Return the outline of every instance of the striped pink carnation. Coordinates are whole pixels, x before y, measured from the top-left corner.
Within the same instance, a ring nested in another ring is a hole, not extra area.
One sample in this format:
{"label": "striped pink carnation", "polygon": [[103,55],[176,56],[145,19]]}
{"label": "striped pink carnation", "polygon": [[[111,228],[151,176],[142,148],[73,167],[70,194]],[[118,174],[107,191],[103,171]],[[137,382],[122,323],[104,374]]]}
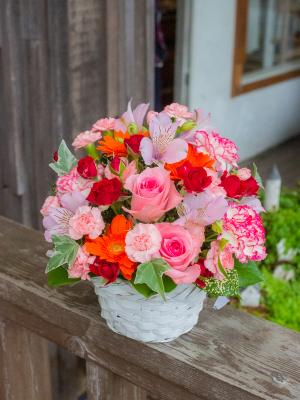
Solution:
{"label": "striped pink carnation", "polygon": [[232,166],[236,167],[239,160],[238,149],[234,142],[226,138],[222,137],[218,134],[214,132],[196,131],[195,136],[195,143],[198,152],[202,152],[208,154],[218,162],[216,166],[218,170],[225,170],[227,166]]}
{"label": "striped pink carnation", "polygon": [[263,260],[266,256],[265,239],[265,233],[262,221],[258,213],[256,212],[250,207],[246,205],[239,205],[232,202],[223,219],[223,232],[221,236],[229,241],[229,248],[236,256],[240,262],[245,263],[250,260],[257,261]]}

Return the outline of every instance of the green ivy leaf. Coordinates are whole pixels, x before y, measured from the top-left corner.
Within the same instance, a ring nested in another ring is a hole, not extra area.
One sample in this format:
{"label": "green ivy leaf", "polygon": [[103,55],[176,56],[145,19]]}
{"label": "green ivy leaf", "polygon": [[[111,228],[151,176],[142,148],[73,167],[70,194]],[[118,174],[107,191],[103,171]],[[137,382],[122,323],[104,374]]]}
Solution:
{"label": "green ivy leaf", "polygon": [[254,177],[258,184],[260,188],[264,189],[264,187],[262,179],[259,173],[258,174],[258,170],[257,167],[255,163],[253,163],[253,173]]}
{"label": "green ivy leaf", "polygon": [[144,296],[145,298],[149,298],[154,295],[157,294],[145,284],[137,284],[133,282],[131,282],[132,287],[138,292]]}
{"label": "green ivy leaf", "polygon": [[68,277],[68,273],[66,269],[61,266],[53,270],[48,273],[48,285],[51,287],[56,287],[69,285],[77,283],[81,280],[79,279],[72,279]]}
{"label": "green ivy leaf", "polygon": [[156,293],[160,294],[163,299],[165,299],[165,292],[164,285],[162,277],[163,275],[170,267],[167,262],[162,259],[155,259],[148,262],[140,264],[136,272],[135,281],[134,279],[134,284],[146,284],[150,289]]}
{"label": "green ivy leaf", "polygon": [[53,256],[49,260],[46,269],[46,274],[53,270],[61,266],[66,265],[68,266],[72,265],[76,257],[79,247],[78,243],[67,236],[59,236],[53,235],[52,238],[54,246],[54,252]]}
{"label": "green ivy leaf", "polygon": [[168,276],[167,275],[163,275],[164,292],[168,293],[174,290],[177,286],[173,280]]}
{"label": "green ivy leaf", "polygon": [[64,140],[62,140],[58,150],[58,161],[49,164],[50,168],[53,170],[60,176],[67,174],[72,168],[76,166],[77,162],[77,160],[75,157],[68,148]]}
{"label": "green ivy leaf", "polygon": [[239,286],[241,287],[245,287],[256,284],[257,283],[263,281],[263,275],[259,269],[256,263],[252,261],[246,264],[243,264],[237,261],[235,263],[235,269],[237,272],[239,280]]}

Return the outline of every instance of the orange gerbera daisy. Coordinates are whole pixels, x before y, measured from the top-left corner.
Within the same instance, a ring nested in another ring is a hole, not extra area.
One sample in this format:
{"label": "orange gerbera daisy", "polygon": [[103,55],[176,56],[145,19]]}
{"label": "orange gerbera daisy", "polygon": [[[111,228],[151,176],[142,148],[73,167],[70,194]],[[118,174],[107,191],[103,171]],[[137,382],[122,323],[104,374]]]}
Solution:
{"label": "orange gerbera daisy", "polygon": [[203,153],[198,153],[195,147],[191,144],[188,145],[188,151],[187,156],[184,160],[178,161],[180,162],[170,164],[166,163],[165,166],[166,169],[171,172],[170,177],[174,180],[178,180],[182,179],[178,176],[177,172],[177,168],[181,166],[187,161],[191,164],[192,167],[203,167],[212,168],[213,164],[214,164],[215,160],[212,159],[207,155]]}
{"label": "orange gerbera daisy", "polygon": [[[96,148],[108,156],[116,156],[120,157],[127,156],[127,149],[125,143],[124,144],[125,139],[130,139],[131,135],[127,132],[124,133],[120,131],[114,131],[113,136],[113,137],[108,135],[104,136],[99,142],[99,146]],[[147,131],[141,131],[134,135],[141,135],[145,137],[149,137],[149,132]]]}
{"label": "orange gerbera daisy", "polygon": [[131,221],[126,219],[125,215],[116,215],[113,219],[111,224],[107,231],[106,235],[104,235],[93,240],[88,239],[88,240],[85,244],[85,248],[87,252],[109,262],[118,262],[121,272],[125,279],[130,280],[136,268],[136,263],[132,262],[127,256],[125,252],[125,237],[127,232],[131,229],[132,225]]}
{"label": "orange gerbera daisy", "polygon": [[130,138],[130,134],[128,132],[124,133],[120,131],[115,131],[112,137],[108,135],[104,136],[99,142],[99,146],[96,148],[108,156],[117,156],[121,157],[127,155],[127,151],[126,147],[124,143],[124,139],[128,139]]}

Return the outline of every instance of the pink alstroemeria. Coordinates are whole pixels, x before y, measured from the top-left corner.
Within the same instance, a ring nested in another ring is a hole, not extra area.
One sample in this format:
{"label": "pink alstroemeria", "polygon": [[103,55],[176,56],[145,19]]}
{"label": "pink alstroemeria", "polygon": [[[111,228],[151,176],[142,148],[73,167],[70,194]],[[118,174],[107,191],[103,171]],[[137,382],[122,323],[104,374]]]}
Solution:
{"label": "pink alstroemeria", "polygon": [[183,219],[191,220],[199,224],[204,226],[209,225],[222,218],[226,212],[228,208],[228,203],[226,199],[222,196],[215,196],[208,191],[197,194],[188,194],[185,196],[183,201],[184,213]]}
{"label": "pink alstroemeria", "polygon": [[61,207],[50,207],[48,211],[48,215],[43,218],[43,225],[45,229],[45,233],[44,235],[47,242],[52,242],[52,235],[69,235],[69,223],[70,219],[74,216],[76,209],[81,206],[88,204],[88,203],[84,196],[81,192],[70,192],[62,195],[60,199]]}
{"label": "pink alstroemeria", "polygon": [[142,139],[140,146],[140,151],[146,165],[150,165],[153,163],[174,163],[182,160],[186,157],[188,150],[188,146],[187,142],[179,138],[175,138],[177,128],[180,124],[180,121],[172,122],[171,118],[164,112],[162,112],[157,115],[152,117],[149,126],[150,138],[146,137]]}
{"label": "pink alstroemeria", "polygon": [[134,110],[132,110],[131,105],[131,99],[128,104],[128,106],[127,110],[120,118],[115,120],[114,130],[119,131],[126,132],[128,128],[128,126],[132,123],[136,124],[137,127],[139,131],[142,130],[145,117],[146,114],[149,107],[149,104],[143,103],[139,104]]}

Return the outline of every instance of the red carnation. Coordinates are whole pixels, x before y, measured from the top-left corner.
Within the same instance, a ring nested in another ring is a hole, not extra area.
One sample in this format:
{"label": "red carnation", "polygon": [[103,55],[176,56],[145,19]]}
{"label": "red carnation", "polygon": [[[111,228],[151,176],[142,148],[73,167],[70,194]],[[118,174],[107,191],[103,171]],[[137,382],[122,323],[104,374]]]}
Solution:
{"label": "red carnation", "polygon": [[108,179],[105,178],[100,181],[94,183],[90,192],[87,199],[90,203],[97,205],[109,205],[116,201],[120,197],[121,191],[122,186],[120,181],[118,178]]}
{"label": "red carnation", "polygon": [[53,159],[56,163],[58,160],[58,151],[57,150],[53,152]]}
{"label": "red carnation", "polygon": [[86,179],[90,179],[96,177],[97,175],[97,168],[94,159],[90,156],[86,156],[78,161],[77,170],[80,176]]}
{"label": "red carnation", "polygon": [[209,278],[213,277],[213,273],[212,273],[205,267],[203,258],[198,260],[198,264],[200,267],[200,275],[194,283],[202,289],[204,289],[206,286],[206,282],[200,278]]}
{"label": "red carnation", "polygon": [[221,179],[221,185],[225,190],[228,197],[237,199],[243,196],[243,191],[242,184],[243,182],[235,175],[227,175],[227,172],[225,171],[222,176]]}
{"label": "red carnation", "polygon": [[177,172],[178,176],[182,179],[185,187],[188,192],[202,192],[206,187],[210,185],[212,181],[212,177],[208,176],[207,173],[203,167],[193,167],[189,162],[185,162],[183,165],[177,168]]}
{"label": "red carnation", "polygon": [[133,153],[138,154],[139,152],[140,145],[141,141],[144,137],[143,135],[137,134],[135,135],[131,135],[129,139],[125,139],[124,141],[125,145],[129,147],[132,151]]}
{"label": "red carnation", "polygon": [[94,262],[94,263],[90,265],[90,272],[98,276],[100,276],[107,280],[106,285],[113,282],[117,279],[119,272],[119,267],[118,263],[113,263],[103,260],[102,260],[98,257],[97,256]]}
{"label": "red carnation", "polygon": [[234,175],[227,175],[227,172],[224,172],[221,178],[221,185],[225,190],[228,197],[238,199],[245,196],[252,196],[257,194],[259,187],[255,179],[251,177],[246,180],[241,180],[238,176]]}
{"label": "red carnation", "polygon": [[256,195],[259,189],[259,186],[256,180],[251,176],[250,178],[241,182],[242,184],[243,196],[252,196]]}

